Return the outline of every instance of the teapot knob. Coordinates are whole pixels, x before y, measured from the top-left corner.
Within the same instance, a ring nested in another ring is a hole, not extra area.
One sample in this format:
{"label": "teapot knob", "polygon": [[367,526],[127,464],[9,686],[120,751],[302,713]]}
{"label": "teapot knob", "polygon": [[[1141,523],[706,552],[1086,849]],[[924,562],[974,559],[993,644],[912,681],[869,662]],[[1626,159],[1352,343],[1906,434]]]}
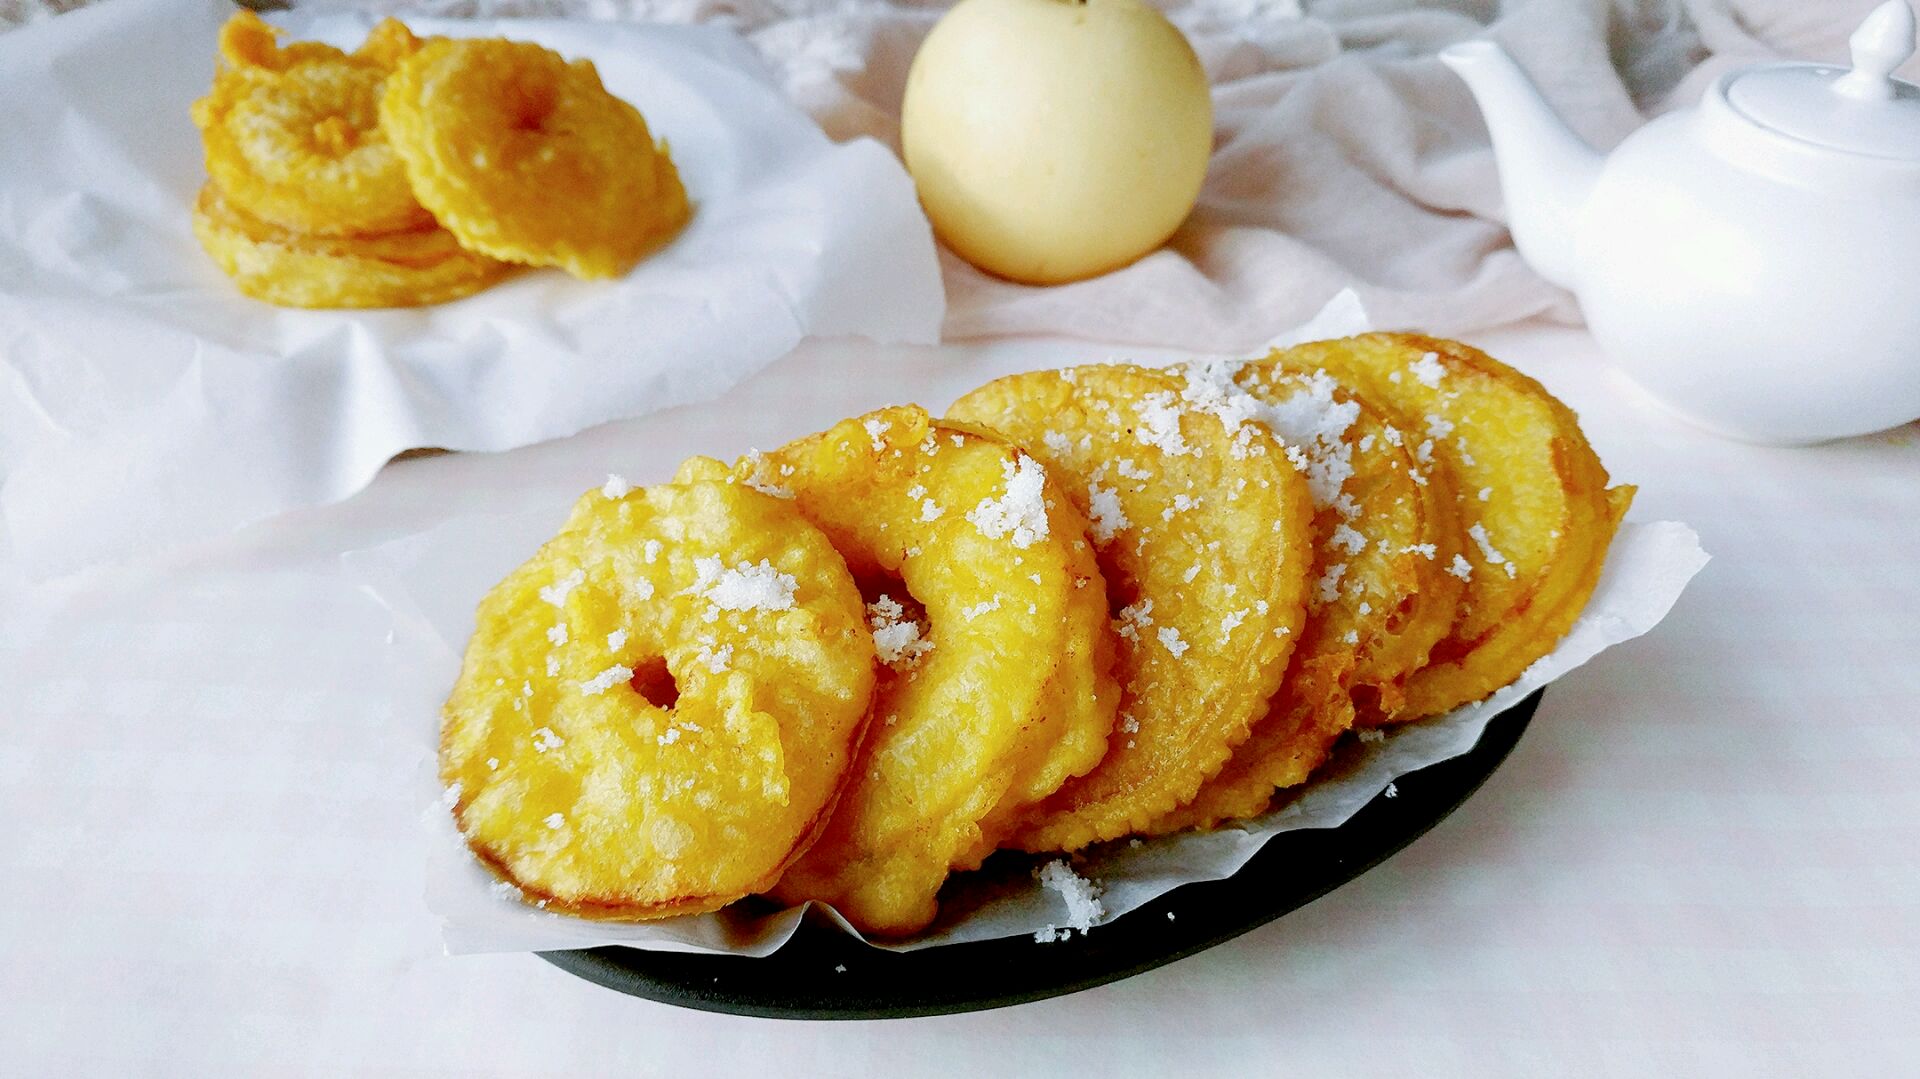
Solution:
{"label": "teapot knob", "polygon": [[1849,39],[1852,70],[1833,85],[1837,92],[1858,100],[1889,100],[1896,95],[1891,73],[1915,54],[1916,19],[1906,0],[1888,0],[1869,14]]}

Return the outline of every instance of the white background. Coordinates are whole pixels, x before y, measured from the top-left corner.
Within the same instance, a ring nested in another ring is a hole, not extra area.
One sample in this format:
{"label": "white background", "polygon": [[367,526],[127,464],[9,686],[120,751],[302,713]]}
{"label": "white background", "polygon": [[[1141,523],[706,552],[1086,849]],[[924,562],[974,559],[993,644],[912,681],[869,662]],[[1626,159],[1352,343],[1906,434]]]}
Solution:
{"label": "white background", "polygon": [[1810,450],[1758,449],[1699,436],[1640,406],[1575,330],[1523,327],[1477,339],[1572,402],[1616,479],[1642,486],[1633,518],[1687,520],[1714,558],[1663,625],[1556,684],[1511,760],[1462,808],[1407,850],[1333,895],[1229,944],[1131,980],[1062,999],[961,1017],[842,1024],[773,1022],[684,1011],[599,990],[527,955],[444,958],[422,900],[413,788],[418,738],[393,728],[380,691],[384,613],[335,576],[336,555],[430,523],[452,510],[567,501],[613,469],[639,481],[664,478],[680,455],[768,446],[884,401],[916,399],[933,408],[1000,371],[1109,357],[1103,347],[1040,342],[918,350],[816,341],[711,405],[680,409],[522,451],[402,461],[348,503],[285,517],[161,565],[97,574],[33,594],[0,585],[0,1071],[7,1074],[890,1075],[927,1074],[1913,1074],[1920,1053],[1920,569],[1920,427]]}

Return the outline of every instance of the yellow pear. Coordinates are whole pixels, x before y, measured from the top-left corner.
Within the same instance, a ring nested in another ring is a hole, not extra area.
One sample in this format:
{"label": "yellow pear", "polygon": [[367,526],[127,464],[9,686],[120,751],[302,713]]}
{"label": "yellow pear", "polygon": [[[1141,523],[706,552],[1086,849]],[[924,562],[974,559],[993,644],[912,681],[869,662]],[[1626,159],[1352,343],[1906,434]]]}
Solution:
{"label": "yellow pear", "polygon": [[1159,11],[1138,0],[963,0],[937,23],[913,60],[903,102],[902,138],[905,162],[936,232],[955,253],[990,273],[1039,285],[1086,278],[1123,266],[1162,245],[1190,212],[1204,178],[1212,143],[1212,108],[1206,76],[1187,39]]}

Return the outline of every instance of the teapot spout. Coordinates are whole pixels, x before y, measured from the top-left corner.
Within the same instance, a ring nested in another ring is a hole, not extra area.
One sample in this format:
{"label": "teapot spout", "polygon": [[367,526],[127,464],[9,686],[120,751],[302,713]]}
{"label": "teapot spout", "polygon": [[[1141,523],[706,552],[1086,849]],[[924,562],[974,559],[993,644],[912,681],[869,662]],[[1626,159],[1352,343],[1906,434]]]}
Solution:
{"label": "teapot spout", "polygon": [[1543,277],[1570,290],[1576,288],[1575,221],[1601,170],[1603,157],[1571,131],[1547,105],[1535,84],[1500,46],[1485,39],[1455,44],[1441,51],[1438,58],[1465,81],[1486,119],[1503,188],[1511,232],[1523,258]]}

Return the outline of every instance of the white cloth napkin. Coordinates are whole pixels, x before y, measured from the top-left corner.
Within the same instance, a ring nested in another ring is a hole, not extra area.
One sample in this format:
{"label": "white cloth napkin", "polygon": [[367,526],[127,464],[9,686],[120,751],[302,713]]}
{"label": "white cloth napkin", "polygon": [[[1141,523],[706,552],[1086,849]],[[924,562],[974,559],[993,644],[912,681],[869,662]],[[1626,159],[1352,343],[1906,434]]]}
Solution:
{"label": "white cloth napkin", "polygon": [[[1462,86],[1430,57],[1443,44],[1486,32],[1498,37],[1535,76],[1576,129],[1602,147],[1618,141],[1648,114],[1693,103],[1709,80],[1734,64],[1783,57],[1843,60],[1847,35],[1876,0],[1231,0],[1155,0],[1189,33],[1215,84],[1218,150],[1199,209],[1167,249],[1113,275],[1071,286],[1037,290],[996,280],[943,253],[950,338],[1036,333],[1220,351],[1250,348],[1275,326],[1298,323],[1342,287],[1353,287],[1382,324],[1460,333],[1536,315],[1572,322],[1580,317],[1570,297],[1531,274],[1510,246],[1485,131]],[[897,147],[897,107],[913,52],[947,0],[298,0],[301,8],[351,8],[463,15],[525,13],[620,21],[718,22],[738,27],[781,73],[787,89],[836,139],[868,134]],[[85,0],[0,0],[0,26],[62,10]]]}
{"label": "white cloth napkin", "polygon": [[[0,39],[0,523],[26,572],[44,576],[205,539],[291,508],[335,502],[362,488],[395,453],[418,447],[495,451],[568,435],[591,426],[716,396],[811,336],[856,335],[911,344],[937,341],[943,302],[932,237],[899,161],[871,139],[834,143],[782,95],[753,51],[723,26],[605,26],[554,20],[436,22],[413,18],[423,34],[508,34],[593,60],[611,91],[638,105],[671,148],[695,207],[691,223],[667,246],[615,281],[578,282],[555,270],[527,272],[463,301],[409,310],[295,312],[242,297],[194,241],[187,214],[205,174],[188,107],[208,87],[218,26],[234,9],[218,0],[114,0]],[[290,15],[297,34],[357,45],[369,17]]]}
{"label": "white cloth napkin", "polygon": [[[997,280],[943,252],[949,339],[1051,333],[1103,341],[1233,352],[1257,346],[1274,328],[1303,321],[1341,288],[1353,288],[1381,325],[1456,335],[1533,316],[1578,323],[1572,298],[1529,271],[1510,244],[1487,136],[1464,86],[1431,56],[1445,44],[1486,33],[1497,38],[1529,69],[1576,131],[1603,148],[1616,143],[1651,114],[1694,102],[1709,78],[1736,63],[1787,56],[1842,60],[1845,37],[1876,0],[1244,0],[1154,0],[1189,34],[1215,85],[1216,152],[1198,209],[1165,249],[1118,273],[1065,287],[1033,288]],[[789,93],[837,139],[866,134],[898,147],[898,105],[913,52],[948,0],[298,0],[304,6],[322,5],[450,12],[561,11],[581,18],[721,21],[738,27],[782,73]]]}
{"label": "white cloth napkin", "polygon": [[[1540,77],[1548,93],[1587,138],[1608,145],[1630,132],[1699,59],[1696,36],[1683,25],[1677,0],[1532,0],[1505,3],[1338,0],[1302,5],[1293,0],[1156,0],[1189,35],[1215,84],[1216,154],[1198,209],[1166,248],[1117,273],[1064,287],[1034,288],[997,280],[944,253],[949,339],[1051,333],[1110,342],[1232,352],[1258,346],[1275,328],[1304,321],[1341,288],[1352,287],[1382,325],[1456,334],[1534,316],[1578,320],[1571,298],[1531,273],[1507,241],[1496,176],[1479,114],[1461,83],[1431,56],[1448,43],[1491,31]],[[541,12],[611,20],[717,21],[738,27],[781,73],[789,93],[837,139],[868,135],[897,147],[899,102],[913,51],[948,3],[940,0],[429,0],[305,0],[301,5],[452,13]]]}

